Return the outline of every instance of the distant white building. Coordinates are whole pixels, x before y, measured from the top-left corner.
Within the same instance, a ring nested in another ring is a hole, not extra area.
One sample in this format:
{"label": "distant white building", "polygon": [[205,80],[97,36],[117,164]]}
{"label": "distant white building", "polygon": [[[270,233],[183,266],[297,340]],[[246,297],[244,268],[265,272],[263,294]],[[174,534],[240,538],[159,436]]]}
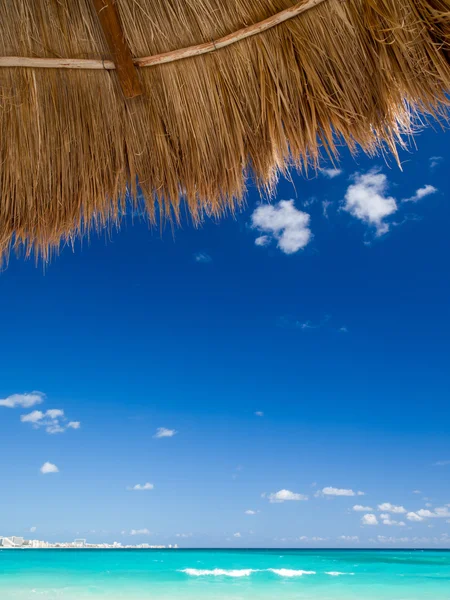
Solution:
{"label": "distant white building", "polygon": [[77,548],[84,548],[86,545],[86,539],[75,539],[74,542],[74,546]]}
{"label": "distant white building", "polygon": [[11,540],[12,540],[14,547],[20,547],[24,545],[24,538],[19,536],[12,536]]}
{"label": "distant white building", "polygon": [[16,536],[11,536],[13,537],[0,537],[0,546],[6,548],[22,547],[24,539]]}

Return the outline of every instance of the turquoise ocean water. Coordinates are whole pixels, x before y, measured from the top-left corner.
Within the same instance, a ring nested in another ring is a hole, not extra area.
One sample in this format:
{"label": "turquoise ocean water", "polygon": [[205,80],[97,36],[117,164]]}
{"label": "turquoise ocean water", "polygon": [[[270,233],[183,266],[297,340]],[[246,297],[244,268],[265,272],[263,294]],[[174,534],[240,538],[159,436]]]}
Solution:
{"label": "turquoise ocean water", "polygon": [[0,600],[54,599],[69,600],[82,599],[141,600],[148,599],[223,600],[228,599],[337,600],[450,600],[450,551],[269,550],[0,550]]}

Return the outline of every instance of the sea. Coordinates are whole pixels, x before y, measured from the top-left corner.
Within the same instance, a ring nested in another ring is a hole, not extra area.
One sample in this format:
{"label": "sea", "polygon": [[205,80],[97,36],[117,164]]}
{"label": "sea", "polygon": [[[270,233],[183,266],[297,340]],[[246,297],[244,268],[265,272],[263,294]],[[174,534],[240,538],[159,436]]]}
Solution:
{"label": "sea", "polygon": [[450,600],[450,551],[406,550],[290,550],[278,549],[256,550],[88,550],[28,550],[0,550],[0,600],[36,600],[40,598],[70,600],[80,599],[137,600],[257,600]]}

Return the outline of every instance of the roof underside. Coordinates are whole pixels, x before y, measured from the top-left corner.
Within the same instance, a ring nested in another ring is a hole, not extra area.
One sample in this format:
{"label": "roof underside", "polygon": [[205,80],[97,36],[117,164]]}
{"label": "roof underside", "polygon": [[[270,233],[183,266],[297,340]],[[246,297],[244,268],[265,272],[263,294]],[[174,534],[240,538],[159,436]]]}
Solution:
{"label": "roof underside", "polygon": [[[137,181],[150,218],[158,214],[178,220],[181,206],[186,206],[196,223],[206,214],[220,215],[242,202],[249,174],[263,190],[270,191],[279,172],[291,167],[317,166],[321,152],[334,154],[336,145],[344,141],[353,151],[359,146],[372,154],[385,143],[394,151],[402,131],[409,131],[411,115],[417,110],[430,114],[445,114],[450,83],[450,0],[327,0],[320,5],[261,34],[212,53],[137,71],[145,94],[128,101],[122,95],[115,71],[83,71],[54,69],[0,68],[0,252],[6,255],[12,243],[48,255],[48,251],[95,224],[101,225],[118,219],[127,190],[136,199]],[[125,37],[133,57],[149,56],[214,40],[274,15],[296,3],[291,0],[116,0]],[[91,0],[18,0],[0,3],[0,56],[47,57],[112,59]]]}

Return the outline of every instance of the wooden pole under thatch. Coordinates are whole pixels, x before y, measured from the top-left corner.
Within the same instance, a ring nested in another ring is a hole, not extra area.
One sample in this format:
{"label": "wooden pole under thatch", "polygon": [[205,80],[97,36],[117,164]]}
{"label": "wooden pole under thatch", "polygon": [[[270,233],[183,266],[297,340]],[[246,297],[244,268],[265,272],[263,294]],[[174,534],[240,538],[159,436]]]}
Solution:
{"label": "wooden pole under thatch", "polygon": [[[96,11],[97,3],[109,4],[108,0],[65,0],[18,0],[0,3],[0,252],[4,257],[12,245],[47,256],[51,249],[96,225],[118,220],[127,192],[136,202],[138,185],[150,217],[178,219],[182,204],[188,207],[194,222],[232,210],[243,200],[249,175],[264,192],[272,190],[278,175],[293,166],[301,169],[318,166],[321,154],[335,155],[340,143],[375,154],[384,144],[394,153],[403,133],[410,131],[414,114],[447,115],[450,80],[450,0],[253,0],[115,0],[128,67],[122,75],[119,57]],[[127,74],[133,79],[130,92],[144,91],[129,103],[120,89]]]}
{"label": "wooden pole under thatch", "polygon": [[93,0],[96,11],[109,48],[113,57],[116,70],[123,93],[126,98],[132,98],[141,95],[143,92],[130,50],[125,40],[118,12],[114,0]]}

